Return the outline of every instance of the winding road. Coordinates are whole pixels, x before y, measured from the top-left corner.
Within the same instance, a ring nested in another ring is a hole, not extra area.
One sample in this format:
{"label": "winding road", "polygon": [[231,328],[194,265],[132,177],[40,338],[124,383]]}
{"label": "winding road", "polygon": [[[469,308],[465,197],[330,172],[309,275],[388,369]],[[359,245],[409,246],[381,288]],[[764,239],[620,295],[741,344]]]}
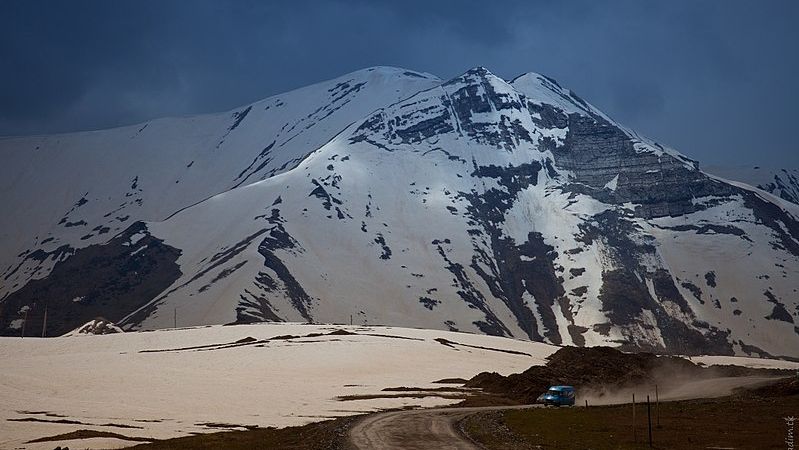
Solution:
{"label": "winding road", "polygon": [[[521,405],[519,406],[421,409],[385,412],[368,415],[353,425],[349,432],[350,443],[353,448],[361,450],[418,450],[422,449],[461,450],[476,450],[480,449],[457,429],[456,422],[475,412],[540,407],[542,405]],[[735,388],[759,386],[774,381],[776,377],[750,377],[722,377],[697,380],[686,380],[668,389],[660,397],[660,401],[715,397],[729,395]],[[610,396],[599,402],[592,400],[592,404],[612,404],[625,403],[632,391],[622,391],[614,396]]]}
{"label": "winding road", "polygon": [[523,405],[507,407],[481,407],[425,409],[385,412],[367,416],[352,427],[349,433],[351,445],[356,449],[363,450],[422,450],[436,449],[447,450],[477,450],[481,449],[457,430],[456,423],[467,415],[480,411],[529,408],[537,405]]}

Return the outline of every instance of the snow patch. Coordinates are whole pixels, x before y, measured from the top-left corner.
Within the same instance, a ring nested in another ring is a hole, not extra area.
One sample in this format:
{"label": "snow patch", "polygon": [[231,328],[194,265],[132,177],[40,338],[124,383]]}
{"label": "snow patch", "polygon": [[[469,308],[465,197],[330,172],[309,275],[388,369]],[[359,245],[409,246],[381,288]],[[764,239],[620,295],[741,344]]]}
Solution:
{"label": "snow patch", "polygon": [[604,186],[605,189],[608,189],[615,192],[617,188],[619,178],[619,174],[616,175],[616,176],[607,183]]}

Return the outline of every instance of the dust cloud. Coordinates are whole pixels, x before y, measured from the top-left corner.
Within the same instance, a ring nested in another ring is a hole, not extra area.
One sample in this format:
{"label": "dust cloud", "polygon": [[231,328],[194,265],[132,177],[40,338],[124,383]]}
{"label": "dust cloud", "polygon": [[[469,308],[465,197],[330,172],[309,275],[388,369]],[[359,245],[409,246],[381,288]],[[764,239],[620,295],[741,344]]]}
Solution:
{"label": "dust cloud", "polygon": [[732,394],[736,388],[752,388],[764,385],[780,378],[771,376],[744,376],[740,377],[718,376],[699,377],[685,375],[687,376],[671,376],[667,379],[661,379],[656,382],[645,383],[634,386],[621,388],[602,386],[586,387],[578,390],[575,405],[584,406],[587,399],[589,405],[607,405],[627,403],[631,403],[633,394],[635,394],[635,402],[645,403],[648,394],[651,402],[655,402],[657,397],[660,401],[719,397]]}

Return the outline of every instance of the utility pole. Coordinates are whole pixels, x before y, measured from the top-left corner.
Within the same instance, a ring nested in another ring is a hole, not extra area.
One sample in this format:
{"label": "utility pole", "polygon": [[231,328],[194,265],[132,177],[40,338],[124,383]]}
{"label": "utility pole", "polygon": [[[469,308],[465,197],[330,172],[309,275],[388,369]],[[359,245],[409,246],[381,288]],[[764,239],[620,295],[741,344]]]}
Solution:
{"label": "utility pole", "polygon": [[45,304],[44,314],[42,328],[42,338],[46,337],[47,314],[47,304]]}

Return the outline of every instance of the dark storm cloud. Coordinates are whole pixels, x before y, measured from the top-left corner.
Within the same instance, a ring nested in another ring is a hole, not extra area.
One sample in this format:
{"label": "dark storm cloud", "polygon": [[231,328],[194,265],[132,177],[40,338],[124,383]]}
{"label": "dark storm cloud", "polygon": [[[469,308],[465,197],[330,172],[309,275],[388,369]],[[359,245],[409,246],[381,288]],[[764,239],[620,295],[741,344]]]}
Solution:
{"label": "dark storm cloud", "polygon": [[480,64],[506,79],[531,70],[550,75],[623,123],[704,162],[799,166],[799,150],[792,137],[799,92],[795,79],[799,63],[799,1],[740,2],[731,0],[663,2],[625,1],[375,1],[361,0],[268,2],[262,1],[7,1],[0,3],[0,134],[23,134],[109,127],[164,116],[225,110],[277,93],[373,65],[395,65],[451,77]]}

